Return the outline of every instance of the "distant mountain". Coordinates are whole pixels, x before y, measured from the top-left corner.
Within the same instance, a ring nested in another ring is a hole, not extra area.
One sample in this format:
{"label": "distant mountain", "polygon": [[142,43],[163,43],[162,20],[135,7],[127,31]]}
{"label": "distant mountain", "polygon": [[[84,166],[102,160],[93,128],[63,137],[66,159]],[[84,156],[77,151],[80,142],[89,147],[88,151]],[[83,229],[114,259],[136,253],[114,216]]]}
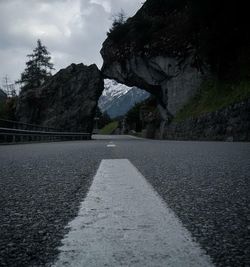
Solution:
{"label": "distant mountain", "polygon": [[136,87],[128,87],[122,84],[120,84],[113,80],[105,80],[105,88],[99,100],[99,101],[98,105],[102,112],[107,112],[111,118],[114,118],[126,114],[128,110],[129,110],[137,103],[141,102],[150,96],[150,94],[144,90],[142,90]]}

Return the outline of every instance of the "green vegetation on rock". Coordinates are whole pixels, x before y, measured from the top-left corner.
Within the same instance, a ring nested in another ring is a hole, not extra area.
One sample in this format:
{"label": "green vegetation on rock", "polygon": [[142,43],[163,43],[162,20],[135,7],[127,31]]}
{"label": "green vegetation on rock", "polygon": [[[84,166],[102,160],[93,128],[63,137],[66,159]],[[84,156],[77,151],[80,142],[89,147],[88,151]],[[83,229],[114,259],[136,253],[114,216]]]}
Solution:
{"label": "green vegetation on rock", "polygon": [[221,82],[211,81],[207,81],[202,84],[199,91],[175,116],[174,121],[181,121],[187,118],[196,117],[205,113],[212,112],[216,111],[220,109],[225,108],[230,105],[244,100],[250,97],[250,81],[243,81],[239,83]]}

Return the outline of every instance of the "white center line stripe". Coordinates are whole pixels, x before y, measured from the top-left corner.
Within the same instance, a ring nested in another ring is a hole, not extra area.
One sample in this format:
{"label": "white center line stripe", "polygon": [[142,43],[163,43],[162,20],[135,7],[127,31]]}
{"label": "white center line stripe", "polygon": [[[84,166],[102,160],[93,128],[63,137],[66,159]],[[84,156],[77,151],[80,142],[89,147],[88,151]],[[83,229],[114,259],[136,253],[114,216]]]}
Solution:
{"label": "white center line stripe", "polygon": [[116,147],[116,145],[114,144],[108,144],[107,147]]}
{"label": "white center line stripe", "polygon": [[147,182],[140,172],[126,159],[117,159],[113,160],[102,160],[86,199],[81,204],[78,216],[68,225],[70,231],[63,239],[59,257],[54,266],[59,267],[63,266],[80,267],[85,266],[89,267],[114,266],[146,266],[163,267],[167,266],[180,267],[198,267],[213,266],[210,257],[202,250],[198,244],[193,241],[190,233],[184,227],[180,221],[161,199],[160,197]]}

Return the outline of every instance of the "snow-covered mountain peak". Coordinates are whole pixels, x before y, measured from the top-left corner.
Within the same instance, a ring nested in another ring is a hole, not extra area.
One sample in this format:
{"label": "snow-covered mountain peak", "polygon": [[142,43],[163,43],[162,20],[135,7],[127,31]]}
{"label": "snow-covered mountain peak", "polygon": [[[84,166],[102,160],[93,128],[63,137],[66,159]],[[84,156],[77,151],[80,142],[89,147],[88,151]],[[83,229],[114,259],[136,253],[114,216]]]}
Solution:
{"label": "snow-covered mountain peak", "polygon": [[102,95],[99,100],[98,105],[102,112],[107,112],[111,118],[115,118],[115,117],[124,115],[127,111],[137,103],[138,103],[144,100],[150,96],[147,92],[136,87],[129,87],[125,85],[115,82],[117,81],[107,79],[105,80],[104,89]]}
{"label": "snow-covered mountain peak", "polygon": [[106,79],[105,78],[104,85],[104,90],[102,95],[106,97],[117,98],[123,95],[128,94],[126,93],[132,89],[132,88],[125,85],[119,83],[114,80]]}

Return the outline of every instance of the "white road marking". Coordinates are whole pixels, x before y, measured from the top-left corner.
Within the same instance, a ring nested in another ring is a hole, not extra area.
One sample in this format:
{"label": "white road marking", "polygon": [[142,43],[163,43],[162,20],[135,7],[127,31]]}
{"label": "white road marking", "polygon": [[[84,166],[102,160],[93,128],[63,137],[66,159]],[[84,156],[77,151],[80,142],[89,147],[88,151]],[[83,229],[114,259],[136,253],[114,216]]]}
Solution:
{"label": "white road marking", "polygon": [[116,147],[116,145],[112,142],[114,141],[110,141],[107,146],[108,147]]}
{"label": "white road marking", "polygon": [[114,144],[108,144],[107,147],[116,147],[116,145]]}
{"label": "white road marking", "polygon": [[198,244],[193,241],[190,233],[184,228],[179,220],[161,199],[151,186],[133,165],[127,159],[117,159],[115,160],[103,160],[94,178],[94,180],[86,199],[82,202],[78,216],[68,225],[70,231],[63,239],[59,257],[54,267],[70,266],[74,267],[125,266],[149,266],[190,267],[213,266],[210,259],[200,247]]}

